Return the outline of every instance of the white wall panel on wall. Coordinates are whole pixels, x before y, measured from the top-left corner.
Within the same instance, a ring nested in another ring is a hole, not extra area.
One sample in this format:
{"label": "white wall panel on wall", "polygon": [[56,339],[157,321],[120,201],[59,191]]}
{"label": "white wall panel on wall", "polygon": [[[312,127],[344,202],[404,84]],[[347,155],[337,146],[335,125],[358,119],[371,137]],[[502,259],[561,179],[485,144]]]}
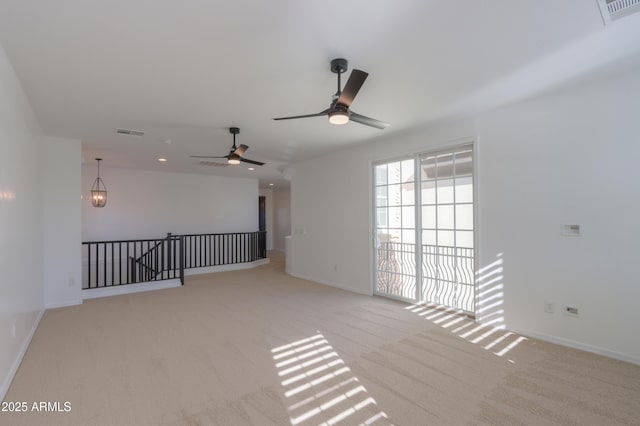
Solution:
{"label": "white wall panel on wall", "polygon": [[[640,227],[636,217],[640,207],[640,146],[637,142],[640,131],[640,121],[633,116],[640,108],[640,70],[634,69],[625,73],[601,78],[563,89],[470,118],[398,135],[295,165],[291,189],[292,235],[291,273],[298,276],[364,293],[370,292],[372,260],[369,254],[371,242],[371,162],[441,148],[469,136],[478,137],[478,215],[477,219],[479,270],[495,267],[503,292],[500,309],[505,325],[518,331],[640,363],[640,340],[628,338],[636,334],[635,325],[640,323],[640,313],[635,306],[640,297],[635,246]],[[560,235],[563,224],[578,224],[581,228],[581,237],[567,237]],[[579,307],[580,314],[577,318],[561,313],[564,305]],[[556,309],[554,314],[544,313],[544,301],[554,302]]]}
{"label": "white wall panel on wall", "polygon": [[108,191],[108,202],[105,208],[95,208],[91,206],[88,194],[97,173],[96,165],[89,162],[82,167],[82,241],[114,240],[164,237],[169,232],[174,234],[240,232],[258,231],[258,181],[254,179],[231,178],[227,177],[124,169],[108,167],[108,157],[101,164],[100,172]]}

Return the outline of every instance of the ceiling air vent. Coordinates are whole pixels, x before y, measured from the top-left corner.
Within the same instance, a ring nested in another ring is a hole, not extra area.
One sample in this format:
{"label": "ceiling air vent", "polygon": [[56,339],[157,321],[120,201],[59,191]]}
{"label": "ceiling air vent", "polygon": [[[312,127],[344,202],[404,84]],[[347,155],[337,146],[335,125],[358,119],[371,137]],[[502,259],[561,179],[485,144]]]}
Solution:
{"label": "ceiling air vent", "polygon": [[120,134],[137,137],[141,137],[144,136],[144,132],[135,130],[116,128],[114,133]]}
{"label": "ceiling air vent", "polygon": [[598,0],[598,2],[605,25],[622,18],[637,12],[640,12],[640,0]]}

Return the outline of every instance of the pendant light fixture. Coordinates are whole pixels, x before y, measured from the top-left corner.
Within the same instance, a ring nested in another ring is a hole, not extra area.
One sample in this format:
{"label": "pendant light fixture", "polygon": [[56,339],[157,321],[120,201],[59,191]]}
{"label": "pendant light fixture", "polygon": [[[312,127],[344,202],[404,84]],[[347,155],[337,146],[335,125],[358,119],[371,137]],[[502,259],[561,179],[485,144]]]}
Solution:
{"label": "pendant light fixture", "polygon": [[106,187],[104,183],[100,177],[100,164],[101,158],[94,159],[98,162],[98,175],[93,184],[91,191],[91,202],[94,207],[104,207],[107,202],[107,191]]}

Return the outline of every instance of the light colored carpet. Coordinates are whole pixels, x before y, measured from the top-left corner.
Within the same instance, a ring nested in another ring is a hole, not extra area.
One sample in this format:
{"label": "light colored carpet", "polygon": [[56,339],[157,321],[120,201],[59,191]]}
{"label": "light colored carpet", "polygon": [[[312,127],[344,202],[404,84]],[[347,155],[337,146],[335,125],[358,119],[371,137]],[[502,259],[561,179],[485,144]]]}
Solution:
{"label": "light colored carpet", "polygon": [[88,301],[84,305],[46,311],[6,397],[6,401],[47,402],[71,403],[70,412],[0,413],[0,424],[13,425],[250,425],[387,424],[406,425],[487,424],[493,425],[544,424],[585,425],[640,424],[640,366],[634,365],[500,331],[478,328],[468,320],[433,309],[414,307],[381,298],[358,295],[286,276],[281,255],[274,253],[271,264],[249,270],[188,277],[185,287]]}

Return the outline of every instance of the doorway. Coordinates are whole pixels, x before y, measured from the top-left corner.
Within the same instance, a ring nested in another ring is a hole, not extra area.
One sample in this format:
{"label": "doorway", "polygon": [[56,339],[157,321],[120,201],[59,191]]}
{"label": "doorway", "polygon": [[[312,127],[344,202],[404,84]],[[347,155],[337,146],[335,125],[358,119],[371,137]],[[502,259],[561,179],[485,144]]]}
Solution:
{"label": "doorway", "polygon": [[266,197],[264,196],[259,196],[259,209],[258,213],[259,217],[259,231],[266,231]]}

